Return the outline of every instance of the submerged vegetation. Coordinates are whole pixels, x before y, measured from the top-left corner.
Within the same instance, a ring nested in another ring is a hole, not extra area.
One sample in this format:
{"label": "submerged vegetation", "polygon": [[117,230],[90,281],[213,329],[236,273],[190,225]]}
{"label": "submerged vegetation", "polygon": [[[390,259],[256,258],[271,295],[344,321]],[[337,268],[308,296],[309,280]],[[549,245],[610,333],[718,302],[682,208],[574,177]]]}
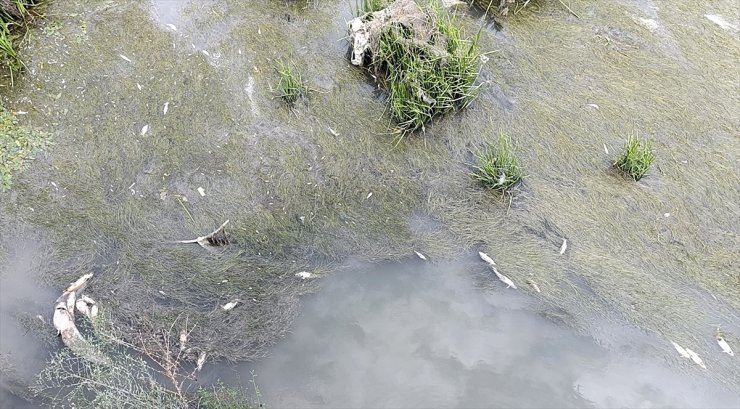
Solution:
{"label": "submerged vegetation", "polygon": [[14,173],[23,169],[29,161],[33,159],[49,142],[49,135],[43,132],[30,129],[19,125],[18,120],[14,114],[8,111],[0,104],[0,193],[9,190],[12,186]]}
{"label": "submerged vegetation", "polygon": [[510,137],[502,133],[499,137],[497,144],[494,146],[488,146],[481,152],[477,155],[478,163],[474,177],[485,186],[491,189],[502,191],[506,191],[521,181],[522,177],[522,171],[519,160],[514,151],[512,141]]}
{"label": "submerged vegetation", "polygon": [[614,166],[628,176],[637,181],[643,177],[652,164],[655,158],[652,149],[652,141],[641,142],[636,134],[630,134],[627,140],[624,152],[620,158],[615,162]]}
{"label": "submerged vegetation", "polygon": [[278,61],[276,69],[280,77],[276,87],[280,97],[289,104],[293,104],[301,97],[306,95],[308,91],[308,87],[305,84],[297,67],[291,62]]}
{"label": "submerged vegetation", "polygon": [[[464,108],[475,97],[477,88],[475,83],[479,73],[479,55],[478,43],[480,32],[471,38],[464,37],[461,29],[453,17],[432,4],[424,11],[412,2],[398,0],[385,9],[358,17],[369,33],[369,48],[361,63],[368,67],[376,79],[389,93],[389,110],[392,117],[397,123],[399,133],[404,134],[423,128],[434,117]],[[368,0],[363,3],[364,10],[375,10],[382,2]]]}

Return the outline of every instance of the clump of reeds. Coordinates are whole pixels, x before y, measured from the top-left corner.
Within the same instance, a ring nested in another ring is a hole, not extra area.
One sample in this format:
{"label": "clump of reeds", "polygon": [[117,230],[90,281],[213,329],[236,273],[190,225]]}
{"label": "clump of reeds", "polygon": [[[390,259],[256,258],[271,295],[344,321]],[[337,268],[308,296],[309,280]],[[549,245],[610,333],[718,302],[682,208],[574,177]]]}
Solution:
{"label": "clump of reeds", "polygon": [[15,73],[19,71],[25,66],[18,52],[18,48],[20,43],[24,38],[30,24],[38,14],[37,10],[37,6],[41,4],[44,0],[0,0],[0,65],[7,67],[7,73],[11,78],[11,84]]}
{"label": "clump of reeds", "polygon": [[301,96],[305,96],[308,92],[308,88],[305,84],[299,72],[294,63],[287,63],[279,60],[276,69],[279,75],[279,80],[276,87],[280,97],[289,104],[295,103]]}
{"label": "clump of reeds", "polygon": [[377,50],[372,56],[372,69],[379,80],[389,92],[389,110],[398,125],[398,129],[402,135],[425,127],[423,125],[435,117],[465,107],[475,96],[479,62],[478,35],[471,38],[464,38],[453,18],[438,9],[432,9],[429,15],[437,31],[430,37],[428,42],[418,41],[412,29],[402,25],[391,25],[381,33]]}
{"label": "clump of reeds", "polygon": [[624,153],[613,165],[622,172],[636,181],[641,179],[645,174],[653,163],[655,158],[652,149],[652,145],[651,141],[641,142],[636,134],[630,134],[627,140]]}
{"label": "clump of reeds", "polygon": [[478,165],[474,167],[478,170],[473,175],[476,179],[488,188],[500,191],[507,191],[521,181],[522,177],[522,170],[519,159],[515,154],[512,141],[510,137],[502,133],[499,138],[495,146],[488,146],[482,151],[477,154]]}

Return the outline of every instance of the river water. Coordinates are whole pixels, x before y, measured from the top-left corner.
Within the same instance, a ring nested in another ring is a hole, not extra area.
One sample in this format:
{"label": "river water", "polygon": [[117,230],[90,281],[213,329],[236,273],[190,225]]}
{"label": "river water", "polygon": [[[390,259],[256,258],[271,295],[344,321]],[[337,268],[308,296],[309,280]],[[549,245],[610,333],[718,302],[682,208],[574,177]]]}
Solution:
{"label": "river water", "polygon": [[[714,339],[719,328],[737,353],[740,348],[740,206],[740,39],[737,29],[740,13],[735,1],[691,2],[644,0],[617,2],[566,1],[578,18],[554,1],[536,3],[496,25],[461,7],[457,19],[471,35],[482,25],[480,47],[488,58],[481,68],[481,94],[464,112],[436,120],[425,132],[398,142],[390,132],[383,93],[347,59],[346,26],[353,5],[345,1],[288,2],[271,0],[153,1],[71,0],[50,2],[47,18],[23,51],[28,69],[14,88],[0,87],[3,103],[27,125],[51,133],[54,144],[14,178],[13,190],[0,194],[0,364],[3,393],[20,396],[58,342],[49,323],[55,294],[84,272],[96,273],[88,289],[103,309],[122,321],[141,313],[166,327],[181,313],[196,325],[191,344],[210,353],[202,381],[243,379],[254,368],[267,398],[281,406],[692,406],[738,406],[740,361],[722,352]],[[511,197],[484,191],[470,178],[474,152],[503,132],[511,136],[524,168],[525,181]],[[657,162],[641,182],[626,180],[610,168],[630,131],[653,141]],[[274,96],[276,60],[294,60],[314,92],[290,109]],[[172,243],[208,233],[227,219],[232,244],[221,253]],[[506,291],[472,254],[485,250],[520,289]],[[696,351],[707,365],[706,371],[678,355],[670,340]],[[220,305],[237,298],[245,303],[227,315],[218,315]],[[417,250],[440,263],[393,263],[413,259]],[[294,276],[302,270],[319,278],[305,281]],[[220,364],[227,359],[251,363],[232,366]]]}

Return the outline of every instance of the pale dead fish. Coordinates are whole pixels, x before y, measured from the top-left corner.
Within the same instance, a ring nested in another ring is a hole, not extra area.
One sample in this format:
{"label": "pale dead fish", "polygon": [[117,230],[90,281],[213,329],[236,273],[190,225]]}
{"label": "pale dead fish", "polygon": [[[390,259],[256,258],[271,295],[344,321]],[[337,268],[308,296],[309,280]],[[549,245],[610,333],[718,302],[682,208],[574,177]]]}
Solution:
{"label": "pale dead fish", "polygon": [[241,301],[238,299],[234,300],[234,301],[227,303],[220,307],[225,311],[229,311],[235,308]]}
{"label": "pale dead fish", "polygon": [[205,192],[205,191],[202,187],[198,187],[197,190],[202,197],[206,195]]}
{"label": "pale dead fish", "polygon": [[149,129],[149,125],[147,124],[142,127],[141,132],[140,131],[141,136],[145,136]]}
{"label": "pale dead fish", "polygon": [[417,251],[415,251],[415,254],[421,259],[427,261],[427,258],[421,253]]}
{"label": "pale dead fish", "polygon": [[176,31],[177,31],[177,29],[175,25],[170,23],[171,24],[167,24],[167,28],[168,26],[171,30]]}
{"label": "pale dead fish", "polygon": [[303,279],[307,279],[312,277],[313,276],[312,273],[304,271],[303,271],[296,273],[295,276],[300,278]]}
{"label": "pale dead fish", "polygon": [[188,339],[188,333],[185,329],[181,329],[179,336],[180,348],[181,353],[186,348],[186,344]]}
{"label": "pale dead fish", "polygon": [[143,90],[142,89],[142,86],[138,83],[136,85],[139,91]]}
{"label": "pale dead fish", "polygon": [[507,285],[507,288],[510,288],[517,289],[516,285],[513,282],[513,281],[506,276],[498,272],[496,268],[492,266],[493,271],[502,282]]}
{"label": "pale dead fish", "polygon": [[[225,232],[225,226],[230,222],[227,219],[222,225],[211,233],[207,235],[199,237],[195,239],[189,240],[184,240],[176,241],[176,243],[196,243],[205,248],[213,247],[217,247],[224,246],[229,244],[229,240]],[[182,197],[183,201],[187,202],[187,200],[183,195]]]}
{"label": "pale dead fish", "polygon": [[127,57],[125,55],[119,54],[119,57],[128,62],[131,62],[131,60]]}
{"label": "pale dead fish", "polygon": [[72,283],[66,288],[64,292],[69,292],[77,290],[84,286],[89,279],[93,277],[93,273],[89,273],[83,275],[76,280],[76,281]]}
{"label": "pale dead fish", "polygon": [[604,150],[607,155],[609,154],[609,152],[606,145],[604,143],[603,146]]}
{"label": "pale dead fish", "polygon": [[166,115],[168,111],[169,103],[170,102],[165,102],[165,103],[163,107],[163,115]]}
{"label": "pale dead fish", "polygon": [[15,111],[14,114],[19,115],[25,115],[29,112],[23,111]]}
{"label": "pale dead fish", "polygon": [[599,108],[599,106],[598,105],[593,103],[590,103],[586,105],[588,106],[598,110]]}
{"label": "pale dead fish", "polygon": [[370,192],[366,197],[366,200],[372,197],[373,193],[374,192]]}
{"label": "pale dead fish", "polygon": [[700,357],[693,351],[686,347],[685,351],[689,356],[691,360],[702,368],[707,369],[704,363]]}
{"label": "pale dead fish", "polygon": [[485,253],[481,252],[479,252],[479,255],[482,260],[486,262],[492,266],[495,266],[495,262]]}
{"label": "pale dead fish", "polygon": [[671,343],[679,354],[683,357],[689,359],[691,358],[686,349],[683,348],[683,347],[676,343],[672,341],[670,341]]}
{"label": "pale dead fish", "polygon": [[539,293],[541,293],[541,291],[537,283],[531,280],[528,280],[528,283]]}
{"label": "pale dead fish", "polygon": [[723,17],[719,15],[708,14],[704,16],[712,22],[716,24],[720,27],[725,30],[732,31],[736,31],[740,28],[738,26],[729,22]]}
{"label": "pale dead fish", "polygon": [[335,137],[339,137],[337,136],[341,135],[330,127],[328,127],[329,132]]}
{"label": "pale dead fish", "polygon": [[567,241],[564,237],[562,244],[560,248],[560,255],[563,255],[567,249]]}
{"label": "pale dead fish", "polygon": [[44,317],[41,315],[37,315],[36,318],[37,318],[44,324],[46,324],[45,321]]}
{"label": "pale dead fish", "polygon": [[726,353],[731,356],[734,356],[734,353],[724,338],[721,335],[717,337],[717,341],[723,352]]}
{"label": "pale dead fish", "polygon": [[201,370],[206,360],[207,354],[205,351],[202,351],[199,356],[197,360],[197,365],[196,370],[199,371]]}

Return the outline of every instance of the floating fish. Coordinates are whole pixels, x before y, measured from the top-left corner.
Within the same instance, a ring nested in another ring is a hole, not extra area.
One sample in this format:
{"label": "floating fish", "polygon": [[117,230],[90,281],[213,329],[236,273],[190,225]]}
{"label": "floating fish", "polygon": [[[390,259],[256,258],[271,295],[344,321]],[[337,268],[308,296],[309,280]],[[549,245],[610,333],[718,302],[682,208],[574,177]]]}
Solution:
{"label": "floating fish", "polygon": [[185,329],[181,329],[179,336],[180,348],[181,353],[186,348],[186,344],[188,339],[188,333]]}
{"label": "floating fish", "polygon": [[704,363],[700,357],[693,351],[686,347],[685,351],[689,356],[691,360],[702,368],[707,369]]}
{"label": "floating fish", "polygon": [[560,255],[563,255],[565,252],[567,248],[567,241],[564,237],[562,244],[560,248]]}
{"label": "floating fish", "polygon": [[225,311],[229,311],[235,308],[240,302],[239,298],[233,301],[228,303],[220,307]]}
{"label": "floating fish", "polygon": [[607,148],[606,144],[603,144],[603,146],[604,150],[607,155],[609,154],[608,148]]}
{"label": "floating fish", "polygon": [[168,111],[169,103],[170,102],[165,102],[165,103],[163,107],[163,115],[166,115]]}
{"label": "floating fish", "polygon": [[517,289],[516,285],[514,284],[512,280],[511,280],[503,274],[499,273],[495,267],[492,267],[492,268],[494,272],[501,281],[507,285],[507,288],[512,288]]}
{"label": "floating fish", "polygon": [[140,131],[141,136],[145,136],[148,131],[149,127],[148,123],[147,125],[142,126],[141,133]]}
{"label": "floating fish", "polygon": [[198,187],[197,190],[202,197],[206,195],[205,192],[205,191],[202,187]]}
{"label": "floating fish", "polygon": [[[205,248],[214,247],[218,247],[223,246],[229,244],[229,240],[224,230],[225,226],[230,222],[227,219],[221,226],[208,235],[199,237],[195,239],[188,240],[184,240],[176,241],[176,243],[196,243]],[[181,198],[186,199],[184,196]]]}
{"label": "floating fish", "polygon": [[304,271],[303,271],[295,274],[295,276],[300,278],[303,279],[307,279],[312,277],[313,276],[312,273]]}
{"label": "floating fish", "polygon": [[337,137],[341,135],[330,127],[328,127],[329,132],[335,137]]}
{"label": "floating fish", "polygon": [[202,351],[199,356],[197,360],[197,365],[196,370],[199,371],[201,370],[206,360],[207,354],[205,351]]}
{"label": "floating fish", "polygon": [[120,54],[119,57],[128,62],[132,62],[131,61],[129,58],[124,55]]}
{"label": "floating fish", "polygon": [[731,356],[734,356],[734,353],[727,342],[726,341],[721,335],[717,335],[717,341],[724,353],[726,353]]}
{"label": "floating fish", "polygon": [[687,351],[683,347],[676,343],[672,341],[670,341],[679,354],[683,357],[689,359],[691,358]]}
{"label": "floating fish", "polygon": [[482,260],[486,262],[492,266],[495,266],[495,262],[485,253],[481,252],[479,252],[479,255]]}
{"label": "floating fish", "polygon": [[366,200],[370,198],[371,196],[372,198],[373,192],[371,192],[366,196]]}
{"label": "floating fish", "polygon": [[415,254],[421,259],[427,261],[427,258],[421,253],[417,251],[415,251]]}
{"label": "floating fish", "polygon": [[177,29],[175,25],[173,24],[167,24],[167,28],[168,26],[171,30],[176,31],[177,31]]}
{"label": "floating fish", "polygon": [[539,293],[541,293],[541,291],[537,283],[531,280],[528,280],[528,283]]}

